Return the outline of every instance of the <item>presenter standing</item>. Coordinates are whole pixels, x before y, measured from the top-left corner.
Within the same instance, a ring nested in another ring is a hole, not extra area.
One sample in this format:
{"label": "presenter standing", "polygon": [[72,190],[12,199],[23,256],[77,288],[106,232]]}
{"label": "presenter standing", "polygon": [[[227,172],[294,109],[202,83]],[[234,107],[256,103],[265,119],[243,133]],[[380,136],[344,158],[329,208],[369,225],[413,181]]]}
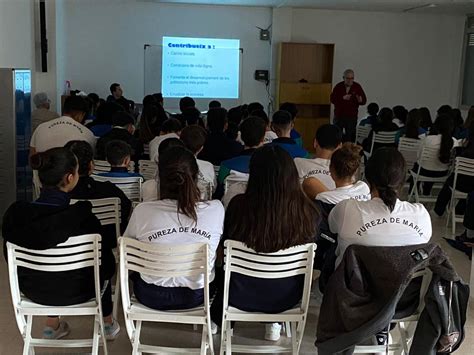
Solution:
{"label": "presenter standing", "polygon": [[341,128],[344,133],[343,137],[344,141],[355,141],[356,129],[358,114],[358,107],[361,105],[365,105],[367,100],[361,85],[354,81],[354,72],[351,68],[344,71],[343,78],[344,80],[338,83],[334,88],[331,94],[331,102],[334,106],[334,123]]}

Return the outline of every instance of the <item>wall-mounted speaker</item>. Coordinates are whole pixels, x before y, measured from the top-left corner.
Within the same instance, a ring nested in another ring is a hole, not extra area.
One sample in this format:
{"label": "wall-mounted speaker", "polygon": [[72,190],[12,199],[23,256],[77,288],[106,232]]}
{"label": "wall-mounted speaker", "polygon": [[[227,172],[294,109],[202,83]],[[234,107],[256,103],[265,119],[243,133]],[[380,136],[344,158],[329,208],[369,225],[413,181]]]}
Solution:
{"label": "wall-mounted speaker", "polygon": [[48,44],[47,38],[46,21],[46,4],[45,0],[39,0],[40,33],[40,37],[41,67],[41,72],[47,72],[48,70],[47,62]]}

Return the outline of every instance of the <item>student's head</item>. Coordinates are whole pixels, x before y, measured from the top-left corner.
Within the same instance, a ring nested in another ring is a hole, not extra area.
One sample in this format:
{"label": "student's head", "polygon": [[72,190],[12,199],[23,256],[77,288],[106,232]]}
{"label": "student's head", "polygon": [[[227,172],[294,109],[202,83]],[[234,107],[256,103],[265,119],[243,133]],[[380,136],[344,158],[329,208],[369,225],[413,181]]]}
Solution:
{"label": "student's head", "polygon": [[293,121],[291,115],[288,111],[283,110],[279,110],[274,113],[272,117],[272,121],[271,125],[273,130],[277,135],[279,137],[290,137],[291,130],[293,127]]}
{"label": "student's head", "polygon": [[266,124],[262,118],[250,116],[242,122],[240,126],[241,138],[247,148],[255,148],[263,145],[266,129]]}
{"label": "student's head", "polygon": [[420,110],[416,109],[413,109],[408,112],[407,118],[406,125],[405,137],[413,139],[418,139],[419,137],[419,130],[421,122],[421,117]]}
{"label": "student's head", "polygon": [[195,107],[195,102],[193,98],[187,96],[180,99],[179,104],[180,111],[183,112],[185,109]]}
{"label": "student's head", "polygon": [[429,130],[432,126],[433,122],[432,121],[431,114],[428,108],[426,107],[421,107],[419,110],[420,118],[421,116],[420,127],[421,127],[426,130]]}
{"label": "student's head", "polygon": [[158,156],[165,152],[167,150],[174,147],[180,147],[185,148],[185,146],[182,140],[174,137],[170,138],[168,138],[164,140],[159,144],[158,149]]}
{"label": "student's head", "polygon": [[133,134],[135,128],[134,126],[135,122],[134,117],[130,114],[126,112],[122,111],[123,112],[116,112],[112,117],[112,125],[114,126],[121,127],[127,130],[129,133]]}
{"label": "student's head", "polygon": [[72,118],[77,122],[82,123],[87,113],[89,108],[88,104],[84,98],[80,96],[70,96],[65,99],[64,105],[63,112],[64,110],[64,115],[68,116]]}
{"label": "student's head", "polygon": [[92,112],[95,116],[96,111],[100,104],[100,98],[98,94],[94,93],[89,93],[87,96],[92,105]]}
{"label": "student's head", "polygon": [[243,113],[242,106],[237,106],[239,107],[234,107],[228,110],[228,115],[227,113],[229,123],[234,123],[238,126],[241,122],[243,118]]}
{"label": "student's head", "polygon": [[349,87],[353,85],[354,79],[355,78],[354,71],[351,69],[346,69],[343,74],[344,85]]}
{"label": "student's head", "polygon": [[313,202],[306,197],[301,188],[297,170],[292,158],[285,150],[278,146],[266,145],[256,150],[252,155],[249,166],[249,178],[247,187],[243,197],[247,205],[239,213],[237,223],[229,226],[229,235],[235,236],[240,240],[245,240],[246,245],[260,252],[273,252],[293,246],[310,242],[317,231],[319,213]]}
{"label": "student's head", "polygon": [[280,110],[283,110],[289,112],[292,118],[292,120],[295,120],[296,117],[298,112],[297,107],[294,103],[286,102],[280,105]]}
{"label": "student's head", "polygon": [[165,121],[164,121],[162,126],[161,127],[161,133],[166,134],[171,133],[175,133],[179,135],[179,131],[180,132],[182,128],[181,124],[178,119],[172,118],[170,118]]}
{"label": "student's head", "polygon": [[193,126],[188,126],[184,128],[181,132],[180,138],[186,148],[188,149],[196,155],[201,151],[205,143],[207,135],[205,129],[197,125],[191,125]]}
{"label": "student's head", "polygon": [[393,108],[393,113],[396,118],[397,118],[404,124],[406,123],[407,117],[408,112],[404,106],[398,105],[394,107]]}
{"label": "student's head", "polygon": [[463,119],[461,111],[458,109],[456,108],[451,110],[451,115],[453,118],[454,123],[454,127],[462,127],[464,123],[464,119]]}
{"label": "student's head", "polygon": [[270,125],[270,120],[268,116],[264,110],[256,110],[252,112],[251,116],[255,117],[259,117],[260,118],[264,121],[268,128]]}
{"label": "student's head", "polygon": [[361,157],[360,155],[362,147],[356,144],[350,142],[346,142],[338,149],[332,154],[330,164],[330,169],[331,175],[334,180],[355,181],[355,176],[360,166]]}
{"label": "student's head", "polygon": [[124,141],[120,140],[111,140],[106,146],[105,151],[106,155],[106,159],[112,167],[128,167],[130,162],[131,152],[131,148],[129,144]]}
{"label": "student's head", "polygon": [[473,121],[474,123],[474,106],[471,106],[468,112],[468,114],[464,124],[464,127],[470,130],[470,126],[471,128]]}
{"label": "student's head", "polygon": [[158,104],[162,106],[164,105],[164,99],[162,93],[155,93],[151,96],[153,96]]}
{"label": "student's head", "polygon": [[147,95],[143,98],[142,103],[142,104],[144,108],[148,106],[155,105],[159,104],[158,103],[153,95]]}
{"label": "student's head", "polygon": [[232,122],[228,122],[227,127],[225,131],[226,136],[231,140],[235,141],[236,139],[237,141],[239,131],[239,127],[236,123]]}
{"label": "student's head", "polygon": [[213,100],[209,102],[208,108],[210,109],[215,108],[219,108],[221,107],[221,103],[220,102],[216,100]]}
{"label": "student's head", "polygon": [[379,111],[379,105],[376,103],[370,103],[367,107],[367,113],[371,116],[377,116],[377,115]]}
{"label": "student's head", "polygon": [[62,147],[50,149],[44,152],[38,153],[31,157],[31,165],[34,170],[38,170],[39,179],[42,185],[43,189],[58,189],[67,192],[71,191],[76,186],[79,177],[78,170],[78,161],[75,155],[69,150]]}
{"label": "student's head", "polygon": [[441,142],[439,154],[439,160],[443,163],[448,164],[451,158],[451,152],[454,144],[453,141],[452,136],[454,128],[453,120],[452,116],[446,114],[442,114],[437,116],[433,126],[432,133],[441,135]]}
{"label": "student's head", "polygon": [[379,122],[386,125],[392,122],[394,117],[393,110],[387,107],[385,107],[380,110],[378,117]]}
{"label": "student's head", "polygon": [[261,103],[257,102],[253,102],[249,104],[247,110],[249,115],[251,115],[253,111],[260,110],[264,110],[264,107]]}
{"label": "student's head", "polygon": [[197,222],[196,204],[200,201],[200,193],[197,184],[197,179],[199,171],[196,159],[193,153],[185,148],[179,147],[174,147],[166,150],[160,156],[158,165],[160,186],[160,192],[159,196],[163,199],[168,199],[177,200],[178,212],[183,214]]}
{"label": "student's head", "polygon": [[159,104],[147,104],[143,109],[141,116],[140,123],[139,136],[140,140],[144,143],[148,143],[154,138],[160,134],[160,130],[163,123],[168,119],[164,110]]}
{"label": "student's head", "polygon": [[91,175],[94,167],[93,162],[93,150],[91,146],[88,142],[84,141],[75,140],[68,142],[65,146],[65,148],[71,151],[77,158],[78,163],[79,167],[78,172],[79,172],[79,176],[83,177]]}
{"label": "student's head", "polygon": [[190,107],[183,110],[182,114],[182,118],[186,123],[186,125],[197,125],[199,122],[201,114],[199,110],[198,109],[194,107]]}
{"label": "student's head", "polygon": [[329,124],[324,124],[317,129],[314,141],[314,147],[316,151],[316,155],[319,155],[323,153],[322,150],[328,151],[331,153],[340,147],[342,143],[342,131],[338,126]]}
{"label": "student's head", "polygon": [[96,115],[96,118],[94,122],[96,124],[112,124],[112,119],[114,114],[118,112],[124,111],[123,107],[114,102],[105,102],[98,107]]}
{"label": "student's head", "polygon": [[437,115],[445,115],[443,114],[449,115],[451,114],[452,108],[450,105],[445,104],[445,105],[440,106],[437,111]]}
{"label": "student's head", "polygon": [[42,92],[35,94],[33,98],[33,101],[37,109],[38,108],[44,108],[49,110],[50,108],[50,101],[46,93],[45,92]]}
{"label": "student's head", "polygon": [[207,123],[209,131],[213,133],[220,133],[225,131],[227,124],[227,110],[223,108],[213,108],[208,111],[207,116]]}
{"label": "student's head", "polygon": [[406,175],[406,163],[401,153],[396,148],[388,147],[384,147],[376,150],[368,160],[365,170],[365,176],[371,190],[372,195],[378,195],[391,212],[394,208],[399,194],[399,192],[405,181]]}
{"label": "student's head", "polygon": [[110,85],[110,91],[114,98],[118,99],[118,98],[122,97],[123,93],[123,91],[119,83],[114,83]]}

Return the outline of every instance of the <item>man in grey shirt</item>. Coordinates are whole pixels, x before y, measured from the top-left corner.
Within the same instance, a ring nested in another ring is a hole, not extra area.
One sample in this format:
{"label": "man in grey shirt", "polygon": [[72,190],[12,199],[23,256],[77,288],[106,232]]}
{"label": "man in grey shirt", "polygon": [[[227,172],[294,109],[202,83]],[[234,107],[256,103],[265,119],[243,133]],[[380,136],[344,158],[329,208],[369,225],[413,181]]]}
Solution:
{"label": "man in grey shirt", "polygon": [[31,117],[32,119],[32,132],[42,123],[46,122],[59,117],[58,113],[50,110],[50,101],[46,93],[42,92],[36,94],[33,98],[34,105],[36,106],[36,109],[32,111]]}

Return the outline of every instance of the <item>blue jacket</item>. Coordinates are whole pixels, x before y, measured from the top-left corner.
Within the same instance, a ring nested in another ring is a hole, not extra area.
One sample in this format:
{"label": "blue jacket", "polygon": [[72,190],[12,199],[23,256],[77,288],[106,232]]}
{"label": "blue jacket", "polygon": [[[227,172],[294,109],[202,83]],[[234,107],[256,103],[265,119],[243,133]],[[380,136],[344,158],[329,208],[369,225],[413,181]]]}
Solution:
{"label": "blue jacket", "polygon": [[307,158],[310,156],[308,152],[303,148],[298,145],[297,144],[292,138],[282,137],[281,137],[272,141],[270,144],[279,146],[289,153],[290,155],[293,159],[298,157],[303,158]]}
{"label": "blue jacket", "polygon": [[255,150],[255,147],[250,149],[244,149],[239,156],[223,161],[220,166],[218,178],[218,183],[223,183],[225,179],[230,173],[231,169],[232,170],[244,173],[249,173],[249,165],[251,156]]}
{"label": "blue jacket", "polygon": [[111,177],[143,177],[141,174],[133,172],[129,172],[127,168],[125,167],[111,167],[111,170],[108,172],[98,174],[96,174],[100,176]]}

